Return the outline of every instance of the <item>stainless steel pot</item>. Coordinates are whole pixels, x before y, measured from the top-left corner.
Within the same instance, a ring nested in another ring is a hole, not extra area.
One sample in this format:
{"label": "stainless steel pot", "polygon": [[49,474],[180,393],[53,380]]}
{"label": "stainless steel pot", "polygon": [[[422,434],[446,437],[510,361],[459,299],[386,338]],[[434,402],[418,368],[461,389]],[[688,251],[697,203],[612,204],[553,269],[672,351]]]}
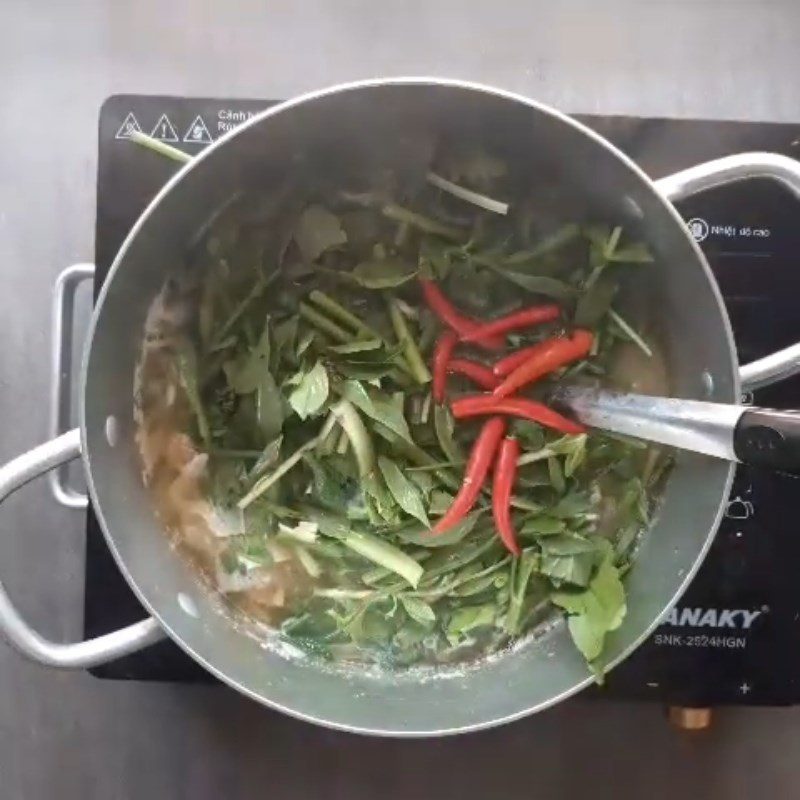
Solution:
{"label": "stainless steel pot", "polygon": [[[775,178],[800,197],[800,164],[788,158],[764,153],[743,154],[708,163],[655,182],[604,139],[568,117],[523,97],[477,85],[441,80],[373,80],[310,94],[270,109],[219,140],[180,171],[148,206],[124,242],[97,302],[83,361],[81,427],[51,440],[0,468],[0,501],[33,478],[81,456],[91,496],[116,563],[152,618],[107,636],[75,644],[50,643],[27,625],[0,586],[0,628],[12,645],[31,659],[55,667],[86,668],[141,648],[167,635],[220,679],[253,699],[301,718],[345,730],[404,736],[462,732],[499,724],[548,707],[589,684],[592,679],[561,624],[529,645],[460,675],[421,681],[412,674],[378,675],[332,669],[289,659],[269,650],[231,625],[188,567],[169,546],[143,486],[133,438],[133,379],[146,310],[170,267],[181,262],[187,244],[204,221],[255,175],[277,182],[289,180],[301,163],[345,163],[355,160],[413,169],[420,135],[482,145],[502,154],[518,173],[554,175],[578,207],[595,206],[625,219],[651,244],[662,268],[646,272],[647,290],[658,297],[674,393],[681,397],[738,403],[742,382],[751,388],[799,371],[800,344],[740,370],[727,315],[710,269],[671,202],[718,185],[754,177]],[[607,643],[611,663],[618,663],[642,641],[690,582],[712,540],[728,496],[734,466],[727,463],[683,453],[670,479],[659,519],[645,539],[628,580],[629,612],[624,624]]]}

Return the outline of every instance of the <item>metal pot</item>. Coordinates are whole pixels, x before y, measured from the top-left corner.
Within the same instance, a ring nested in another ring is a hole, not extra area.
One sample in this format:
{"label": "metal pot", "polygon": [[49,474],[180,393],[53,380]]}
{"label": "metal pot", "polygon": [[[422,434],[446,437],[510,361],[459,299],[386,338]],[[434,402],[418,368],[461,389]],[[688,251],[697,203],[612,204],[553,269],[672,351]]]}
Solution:
{"label": "metal pot", "polygon": [[[267,110],[215,143],[176,174],[142,214],[122,246],[96,304],[83,365],[81,425],[0,467],[0,501],[30,480],[80,455],[90,493],[110,548],[125,578],[152,618],[106,636],[75,644],[55,644],[29,628],[0,586],[0,630],[22,654],[52,667],[85,668],[123,655],[168,636],[217,677],[253,699],[306,720],[351,731],[408,736],[462,732],[499,724],[545,708],[589,685],[591,677],[562,624],[515,651],[457,675],[422,681],[412,673],[377,675],[324,667],[273,653],[232,625],[186,563],[171,549],[143,486],[133,435],[133,380],[146,311],[168,268],[182,260],[187,244],[205,221],[255,174],[277,181],[290,179],[299,161],[346,162],[356,159],[413,169],[420,134],[462,143],[478,142],[501,154],[522,174],[546,170],[564,186],[564,197],[581,208],[597,207],[625,220],[651,245],[662,268],[647,272],[646,289],[658,298],[673,393],[681,397],[738,403],[741,382],[752,387],[796,372],[800,345],[740,370],[728,317],[709,266],[671,203],[700,190],[751,177],[774,177],[800,196],[800,164],[782,156],[753,153],[721,159],[654,182],[606,140],[570,118],[525,97],[453,80],[373,80],[310,94]],[[629,611],[623,626],[607,642],[611,665],[618,663],[648,635],[691,580],[712,541],[727,499],[734,465],[683,452],[671,476],[658,520],[645,538],[628,579]]]}

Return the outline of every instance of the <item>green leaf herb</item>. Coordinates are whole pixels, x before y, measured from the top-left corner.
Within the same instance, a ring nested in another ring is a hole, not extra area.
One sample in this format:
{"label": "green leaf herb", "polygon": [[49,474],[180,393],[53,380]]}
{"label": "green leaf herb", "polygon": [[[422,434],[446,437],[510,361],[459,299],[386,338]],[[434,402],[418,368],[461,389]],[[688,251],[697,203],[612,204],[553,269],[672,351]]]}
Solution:
{"label": "green leaf herb", "polygon": [[[482,512],[479,510],[468,515],[462,520],[444,533],[435,535],[431,534],[429,523],[422,528],[416,527],[407,527],[396,531],[395,535],[404,543],[417,545],[430,548],[441,548],[457,544],[466,538],[474,529]],[[450,496],[448,503],[453,501]]]}
{"label": "green leaf herb", "polygon": [[248,477],[250,480],[254,480],[261,476],[267,469],[277,462],[280,456],[281,447],[283,442],[283,436],[279,435],[268,443],[249,472]]}
{"label": "green leaf herb", "polygon": [[283,401],[279,390],[271,373],[265,370],[262,374],[256,389],[256,417],[258,426],[265,438],[269,440],[279,436],[282,429],[283,419]]}
{"label": "green leaf herb", "polygon": [[542,574],[548,576],[555,585],[560,586],[565,584],[580,587],[588,586],[596,561],[596,555],[592,552],[564,556],[543,552],[539,569]]}
{"label": "green leaf herb", "polygon": [[338,218],[323,206],[313,205],[305,209],[297,220],[293,237],[305,261],[311,263],[328,250],[346,243],[347,237]]}
{"label": "green leaf herb", "polygon": [[519,531],[520,535],[549,536],[563,532],[565,529],[565,521],[545,514],[537,514],[526,519]]}
{"label": "green leaf herb", "polygon": [[[179,420],[179,436],[167,436],[154,474],[187,477],[203,488],[196,507],[217,539],[210,563],[219,590],[266,622],[281,617],[281,637],[317,657],[368,661],[392,669],[420,662],[452,662],[495,650],[531,630],[554,606],[564,610],[576,646],[599,672],[604,638],[621,624],[626,610],[621,576],[629,569],[639,535],[649,525],[669,461],[666,454],[625,439],[595,433],[567,437],[524,419],[509,420],[509,430],[523,445],[511,506],[523,553],[517,559],[506,551],[493,526],[490,483],[484,487],[471,512],[440,536],[430,526],[447,512],[460,488],[480,421],[454,421],[449,407],[432,402],[430,365],[435,343],[446,323],[424,303],[417,276],[434,279],[457,310],[479,321],[499,317],[550,297],[561,306],[560,320],[508,333],[506,354],[582,326],[595,333],[590,354],[529,388],[532,396],[546,401],[558,380],[600,383],[618,373],[616,360],[626,341],[656,359],[659,351],[636,323],[651,316],[625,284],[626,276],[652,260],[649,249],[618,226],[555,219],[561,207],[547,182],[533,188],[492,154],[464,151],[455,140],[442,147],[426,135],[400,141],[398,156],[417,165],[416,172],[395,174],[383,158],[378,173],[348,171],[348,180],[365,182],[342,191],[324,182],[247,189],[218,211],[186,256],[187,269],[163,287],[164,319],[148,327],[142,367],[157,366],[155,390],[144,380],[138,402]],[[302,579],[279,592],[273,568]],[[460,343],[458,354],[471,357],[471,346]],[[259,590],[258,604],[247,603],[253,590]]]}
{"label": "green leaf herb", "polygon": [[448,406],[437,403],[434,407],[434,412],[433,416],[436,435],[440,446],[447,459],[453,462],[460,462],[464,460],[464,453],[454,438],[454,422],[451,411]]}
{"label": "green leaf herb", "polygon": [[418,598],[400,595],[399,599],[409,617],[425,627],[432,627],[436,620],[436,614],[429,604]]}
{"label": "green leaf herb", "polygon": [[329,381],[327,372],[323,364],[319,360],[311,370],[300,375],[295,388],[289,396],[289,403],[300,418],[305,419],[318,413],[324,405],[329,396]]}
{"label": "green leaf herb", "polygon": [[504,628],[509,635],[517,635],[520,631],[521,620],[527,588],[532,575],[536,571],[540,561],[536,554],[528,552],[524,552],[514,571],[514,578],[509,601],[509,607],[504,622]]}
{"label": "green leaf herb", "polygon": [[567,612],[569,629],[576,646],[589,662],[594,662],[600,657],[605,639],[608,633],[620,627],[625,616],[626,608],[624,588],[620,580],[619,573],[613,562],[613,552],[609,544],[605,542],[604,555],[595,575],[584,591],[574,592],[559,590],[551,593],[551,601]]}
{"label": "green leaf herb", "polygon": [[468,606],[457,608],[451,615],[447,624],[446,633],[448,640],[454,645],[459,643],[465,639],[469,633],[481,627],[493,625],[497,614],[497,607],[492,603],[474,606]]}
{"label": "green leaf herb", "polygon": [[358,381],[350,380],[344,382],[341,387],[341,395],[356,406],[360,411],[370,418],[380,423],[409,443],[413,443],[410,431],[403,412],[403,396],[399,393],[389,396],[382,392],[371,387],[366,387]]}
{"label": "green leaf herb", "polygon": [[618,289],[618,281],[610,276],[605,275],[600,278],[587,290],[581,294],[576,305],[574,316],[574,324],[579,327],[595,327],[609,311]]}
{"label": "green leaf herb", "polygon": [[408,514],[416,518],[424,525],[431,527],[419,488],[407,479],[395,462],[388,458],[381,456],[378,460],[379,467],[388,488],[398,505]]}
{"label": "green leaf herb", "polygon": [[353,270],[351,274],[357,283],[361,286],[368,289],[384,289],[395,288],[413,279],[418,271],[411,265],[398,259],[390,258],[385,258],[361,262]]}
{"label": "green leaf herb", "polygon": [[262,476],[244,496],[237,503],[238,507],[244,509],[274,485],[300,462],[305,454],[315,448],[325,438],[336,423],[337,417],[331,413],[319,433],[298,448],[275,469],[272,473]]}

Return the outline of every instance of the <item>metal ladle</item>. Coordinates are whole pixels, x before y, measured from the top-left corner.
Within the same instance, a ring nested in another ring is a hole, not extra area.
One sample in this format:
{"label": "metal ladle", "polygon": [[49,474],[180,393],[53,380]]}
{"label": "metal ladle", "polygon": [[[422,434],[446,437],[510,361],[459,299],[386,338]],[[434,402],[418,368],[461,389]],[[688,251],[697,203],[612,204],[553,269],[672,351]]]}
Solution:
{"label": "metal ladle", "polygon": [[768,409],[710,402],[640,395],[576,386],[558,388],[552,400],[587,426],[700,453],[723,459],[800,475],[800,411]]}

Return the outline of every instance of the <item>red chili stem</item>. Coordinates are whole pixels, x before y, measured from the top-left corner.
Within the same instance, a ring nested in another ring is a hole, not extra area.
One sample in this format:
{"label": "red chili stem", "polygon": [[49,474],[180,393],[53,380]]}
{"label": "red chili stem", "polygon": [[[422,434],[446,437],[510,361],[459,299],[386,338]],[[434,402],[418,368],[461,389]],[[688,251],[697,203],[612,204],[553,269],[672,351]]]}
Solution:
{"label": "red chili stem", "polygon": [[[500,379],[493,374],[492,369],[479,363],[466,359],[455,358],[450,360],[447,366],[447,370],[449,374],[456,374],[465,376],[482,388],[489,390],[493,389],[500,383]],[[435,385],[435,374],[434,376],[434,387]]]}
{"label": "red chili stem", "polygon": [[526,398],[515,397],[499,398],[489,394],[485,395],[471,395],[457,399],[450,405],[455,420],[487,415],[505,415],[514,416],[533,421],[566,434],[580,434],[586,432],[585,426],[564,416],[543,404]]}
{"label": "red chili stem", "polygon": [[443,403],[445,398],[448,368],[454,348],[458,342],[458,336],[453,331],[446,331],[438,338],[434,350],[432,365],[432,391],[433,399],[438,403]]}
{"label": "red chili stem", "polygon": [[[479,323],[464,315],[453,305],[434,281],[424,278],[419,281],[425,301],[429,307],[442,322],[453,330],[461,337],[466,336],[479,326]],[[487,337],[475,343],[488,349],[501,349],[504,345],[503,337]]]}
{"label": "red chili stem", "polygon": [[517,471],[517,463],[520,449],[517,440],[513,438],[505,438],[500,445],[494,470],[492,497],[493,516],[498,534],[505,547],[515,556],[520,556],[521,552],[513,525],[511,514],[511,498]]}
{"label": "red chili stem", "polygon": [[497,450],[506,428],[506,421],[501,417],[493,417],[485,422],[473,446],[469,456],[462,485],[449,509],[432,529],[432,534],[440,534],[450,529],[464,518],[472,509],[479,496]]}
{"label": "red chili stem", "polygon": [[525,329],[533,326],[556,320],[559,316],[560,312],[558,305],[554,304],[546,304],[526,308],[496,319],[480,324],[470,332],[461,336],[463,342],[478,342],[488,337],[499,335],[504,335],[513,330]]}
{"label": "red chili stem", "polygon": [[494,396],[500,398],[509,396],[521,388],[535,381],[560,367],[584,357],[589,353],[594,338],[590,331],[578,329],[572,332],[571,337],[553,339],[513,370],[493,392]]}

